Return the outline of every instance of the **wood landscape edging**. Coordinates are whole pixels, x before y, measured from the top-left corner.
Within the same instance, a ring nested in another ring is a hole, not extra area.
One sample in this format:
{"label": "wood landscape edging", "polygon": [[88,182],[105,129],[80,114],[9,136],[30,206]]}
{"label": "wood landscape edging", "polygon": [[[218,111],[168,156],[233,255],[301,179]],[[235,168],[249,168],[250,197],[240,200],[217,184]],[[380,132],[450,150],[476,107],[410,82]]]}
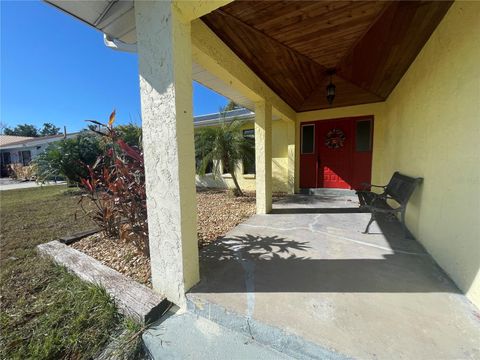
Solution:
{"label": "wood landscape edging", "polygon": [[146,286],[135,281],[103,264],[97,260],[77,250],[66,245],[58,240],[55,240],[50,242],[38,245],[37,250],[41,255],[50,257],[58,264],[67,268],[67,270],[73,273],[83,280],[103,287],[107,292],[114,299],[120,313],[132,317],[143,324],[152,322],[160,318],[169,307],[171,303],[163,296],[155,292]]}

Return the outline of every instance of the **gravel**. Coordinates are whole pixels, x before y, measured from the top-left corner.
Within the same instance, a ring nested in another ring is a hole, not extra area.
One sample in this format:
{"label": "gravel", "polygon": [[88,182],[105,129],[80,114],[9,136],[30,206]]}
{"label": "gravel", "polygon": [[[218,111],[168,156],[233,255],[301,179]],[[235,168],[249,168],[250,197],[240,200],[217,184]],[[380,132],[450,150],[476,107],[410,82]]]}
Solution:
{"label": "gravel", "polygon": [[[251,192],[242,197],[235,197],[230,190],[205,189],[197,189],[198,233],[199,249],[223,236],[234,227],[255,213],[255,194]],[[106,265],[135,280],[151,287],[150,260],[138,251],[132,244],[118,239],[107,238],[100,233],[85,238],[72,244],[71,246],[97,259]]]}

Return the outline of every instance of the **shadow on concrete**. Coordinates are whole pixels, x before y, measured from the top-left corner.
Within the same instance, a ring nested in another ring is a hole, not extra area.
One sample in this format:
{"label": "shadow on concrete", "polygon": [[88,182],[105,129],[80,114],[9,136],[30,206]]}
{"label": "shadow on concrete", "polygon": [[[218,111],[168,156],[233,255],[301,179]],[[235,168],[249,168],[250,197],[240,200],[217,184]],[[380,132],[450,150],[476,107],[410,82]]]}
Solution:
{"label": "shadow on concrete", "polygon": [[358,208],[352,208],[348,207],[344,208],[311,208],[306,207],[302,208],[276,208],[272,209],[271,214],[308,214],[321,213],[325,214],[330,213],[368,213],[369,211],[364,209]]}
{"label": "shadow on concrete", "polygon": [[371,250],[371,258],[363,249],[363,258],[349,258],[351,254],[336,253],[318,257],[318,243],[316,251],[312,251],[312,242],[291,240],[280,236],[263,236],[246,234],[239,236],[226,237],[202,249],[200,257],[201,282],[189,292],[194,293],[294,292],[308,292],[312,293],[325,292],[390,293],[423,293],[438,292],[461,293],[448,277],[436,264],[419,243],[413,240],[404,240],[401,234],[400,224],[384,219],[379,219],[379,226],[383,234],[388,240],[392,251]]}

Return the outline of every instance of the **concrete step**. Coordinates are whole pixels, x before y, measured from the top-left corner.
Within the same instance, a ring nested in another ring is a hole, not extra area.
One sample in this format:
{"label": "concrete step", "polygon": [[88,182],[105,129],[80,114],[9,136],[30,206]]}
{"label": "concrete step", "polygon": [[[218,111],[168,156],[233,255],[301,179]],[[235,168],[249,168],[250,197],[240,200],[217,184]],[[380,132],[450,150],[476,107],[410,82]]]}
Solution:
{"label": "concrete step", "polygon": [[343,189],[318,188],[317,188],[301,188],[299,191],[300,194],[307,195],[313,195],[334,196],[344,195],[347,196],[355,196],[356,193],[355,190]]}
{"label": "concrete step", "polygon": [[275,360],[290,359],[292,358],[272,348],[259,343],[250,337],[239,333],[190,312],[179,314],[169,313],[159,322],[147,330],[142,336],[145,347],[152,359],[182,359],[215,360],[226,359],[239,360],[258,359]]}
{"label": "concrete step", "polygon": [[[280,353],[295,359],[345,360],[347,357],[314,343],[308,341],[301,337],[294,334],[288,333],[284,330],[260,322],[244,314],[239,314],[228,310],[216,304],[207,302],[196,297],[195,294],[189,293],[187,296],[188,311],[197,316],[202,317],[221,326],[229,329],[259,343]],[[256,357],[260,359],[263,357]]]}

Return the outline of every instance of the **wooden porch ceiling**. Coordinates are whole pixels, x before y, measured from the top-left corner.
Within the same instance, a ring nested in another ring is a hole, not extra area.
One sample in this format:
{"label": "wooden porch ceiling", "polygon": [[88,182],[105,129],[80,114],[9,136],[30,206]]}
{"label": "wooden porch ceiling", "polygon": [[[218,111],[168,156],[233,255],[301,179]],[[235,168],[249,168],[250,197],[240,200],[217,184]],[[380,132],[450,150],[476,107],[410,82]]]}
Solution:
{"label": "wooden porch ceiling", "polygon": [[451,5],[450,1],[261,1],[235,1],[203,17],[203,21],[274,91],[297,112],[328,108],[325,88],[329,81],[327,70],[333,68],[337,71],[332,80],[337,87],[333,107],[345,106],[382,101],[387,98],[422,48]]}

